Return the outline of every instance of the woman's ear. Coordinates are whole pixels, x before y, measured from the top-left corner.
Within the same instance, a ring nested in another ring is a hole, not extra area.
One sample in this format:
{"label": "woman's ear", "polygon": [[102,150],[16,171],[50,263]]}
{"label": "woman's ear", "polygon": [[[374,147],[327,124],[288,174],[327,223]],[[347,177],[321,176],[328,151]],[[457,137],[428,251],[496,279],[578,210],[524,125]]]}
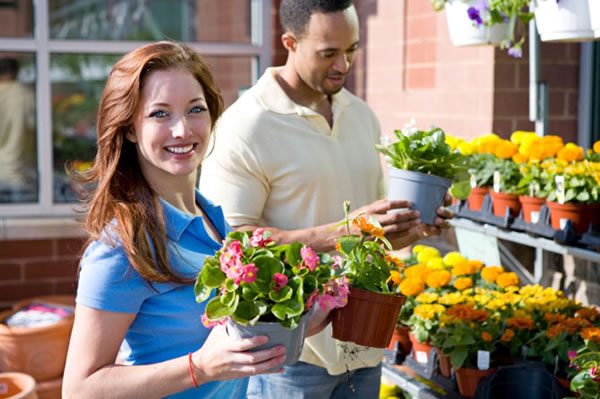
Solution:
{"label": "woman's ear", "polygon": [[128,129],[127,133],[125,134],[125,138],[129,141],[133,143],[137,143],[137,138],[134,130],[132,129]]}

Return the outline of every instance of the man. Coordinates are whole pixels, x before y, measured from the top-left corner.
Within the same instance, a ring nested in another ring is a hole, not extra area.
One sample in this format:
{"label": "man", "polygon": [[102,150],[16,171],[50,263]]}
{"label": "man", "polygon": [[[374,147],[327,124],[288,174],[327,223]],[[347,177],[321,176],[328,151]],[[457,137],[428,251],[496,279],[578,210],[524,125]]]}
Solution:
{"label": "man", "polygon": [[[376,217],[395,248],[405,247],[425,235],[439,233],[439,227],[420,225],[418,212],[404,209],[411,207],[411,202],[382,200],[385,196],[384,178],[375,144],[379,142],[380,128],[375,116],[366,104],[343,88],[358,47],[359,36],[358,17],[351,0],[281,0],[280,17],[285,32],[282,36],[283,45],[289,51],[285,67],[268,69],[260,80],[226,111],[217,126],[215,151],[203,164],[200,184],[202,192],[222,207],[228,220],[236,229],[247,230],[264,226],[278,243],[300,241],[319,251],[333,251],[335,240],[344,233],[343,228],[331,229],[344,218],[343,201],[350,201],[356,215],[363,213]],[[286,367],[284,373],[251,378],[248,398],[377,398],[380,385],[382,350],[365,348],[332,340],[330,326],[321,333],[307,339],[300,361],[296,365]],[[443,227],[446,222],[438,217],[435,224]],[[439,211],[440,216],[449,217],[448,211]]]}

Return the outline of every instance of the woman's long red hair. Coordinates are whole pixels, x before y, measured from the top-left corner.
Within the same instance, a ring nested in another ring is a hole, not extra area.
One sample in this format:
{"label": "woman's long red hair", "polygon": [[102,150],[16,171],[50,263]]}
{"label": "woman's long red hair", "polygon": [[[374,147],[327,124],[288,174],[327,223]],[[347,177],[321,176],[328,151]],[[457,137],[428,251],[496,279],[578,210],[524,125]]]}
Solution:
{"label": "woman's long red hair", "polygon": [[201,56],[185,45],[165,41],[144,46],[127,54],[115,64],[107,80],[100,102],[97,117],[97,154],[93,165],[88,171],[71,177],[81,183],[95,183],[96,187],[85,196],[84,200],[88,213],[84,227],[90,236],[89,241],[99,240],[107,228],[111,229],[117,236],[131,264],[140,275],[150,282],[173,282],[186,284],[193,280],[179,275],[171,268],[168,257],[166,227],[160,203],[156,194],[150,187],[139,167],[135,145],[126,139],[126,134],[134,129],[133,122],[140,99],[140,92],[144,78],[150,71],[181,68],[191,73],[202,86],[207,103],[213,129],[223,110],[223,101],[209,68]]}

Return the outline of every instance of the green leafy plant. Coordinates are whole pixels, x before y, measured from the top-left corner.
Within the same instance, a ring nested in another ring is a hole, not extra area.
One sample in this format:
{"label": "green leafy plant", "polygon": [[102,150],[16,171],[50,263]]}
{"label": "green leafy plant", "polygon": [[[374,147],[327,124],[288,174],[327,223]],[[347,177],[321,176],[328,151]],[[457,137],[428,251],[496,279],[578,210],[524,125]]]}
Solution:
{"label": "green leafy plant", "polygon": [[564,203],[596,203],[600,201],[599,168],[597,163],[585,160],[580,162],[567,162],[559,160],[553,160],[542,163],[543,171],[541,175],[544,182],[543,190],[548,193],[547,201],[557,201],[559,194],[557,183],[557,176],[562,176],[564,180]]}
{"label": "green leafy plant", "polygon": [[522,176],[517,186],[516,194],[530,196],[540,198],[547,198],[549,194],[546,182],[546,178],[543,173],[544,171],[539,162],[535,161],[520,166],[520,171]]}
{"label": "green leafy plant", "polygon": [[[318,253],[298,242],[278,246],[270,237],[270,233],[257,228],[254,232],[233,232],[228,235],[222,248],[211,257],[206,257],[202,271],[198,274],[195,286],[196,302],[208,301],[205,314],[202,318],[205,325],[209,327],[230,317],[241,325],[254,325],[257,321],[270,322],[278,322],[285,327],[292,329],[297,327],[300,319],[313,305],[317,301],[324,310],[345,305],[348,291],[342,280],[342,270],[331,255]],[[216,288],[216,296],[211,295]]]}
{"label": "green leafy plant", "polygon": [[508,194],[519,194],[519,187],[522,177],[519,165],[513,162],[512,159],[504,159],[495,157],[493,164],[494,170],[500,175],[499,186],[499,191]]}
{"label": "green leafy plant", "polygon": [[418,130],[412,127],[394,131],[398,141],[387,145],[383,144],[376,145],[376,150],[384,154],[390,166],[400,169],[438,176],[452,180],[451,194],[457,199],[466,199],[470,193],[469,172],[469,157],[457,152],[452,152],[446,141],[444,131],[437,127],[427,131]]}
{"label": "green leafy plant", "polygon": [[572,367],[578,370],[571,382],[571,390],[577,393],[579,399],[597,399],[600,391],[600,343],[595,340],[586,340],[586,345],[580,350],[572,361]]}
{"label": "green leafy plant", "polygon": [[474,187],[485,187],[493,185],[493,176],[495,169],[495,159],[494,155],[486,153],[475,153],[470,155],[469,154],[470,160],[468,171],[471,176],[471,185]]}

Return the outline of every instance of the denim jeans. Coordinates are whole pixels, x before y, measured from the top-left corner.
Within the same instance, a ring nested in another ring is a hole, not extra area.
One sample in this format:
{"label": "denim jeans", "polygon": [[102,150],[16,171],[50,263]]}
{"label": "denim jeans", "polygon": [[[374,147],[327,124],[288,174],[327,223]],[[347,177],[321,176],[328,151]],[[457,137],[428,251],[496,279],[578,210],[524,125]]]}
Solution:
{"label": "denim jeans", "polygon": [[299,361],[293,365],[284,367],[284,372],[280,374],[268,374],[251,377],[246,398],[257,399],[345,399],[351,398],[362,399],[378,399],[381,381],[381,364],[375,367],[362,368],[338,375],[329,375],[325,368]]}

